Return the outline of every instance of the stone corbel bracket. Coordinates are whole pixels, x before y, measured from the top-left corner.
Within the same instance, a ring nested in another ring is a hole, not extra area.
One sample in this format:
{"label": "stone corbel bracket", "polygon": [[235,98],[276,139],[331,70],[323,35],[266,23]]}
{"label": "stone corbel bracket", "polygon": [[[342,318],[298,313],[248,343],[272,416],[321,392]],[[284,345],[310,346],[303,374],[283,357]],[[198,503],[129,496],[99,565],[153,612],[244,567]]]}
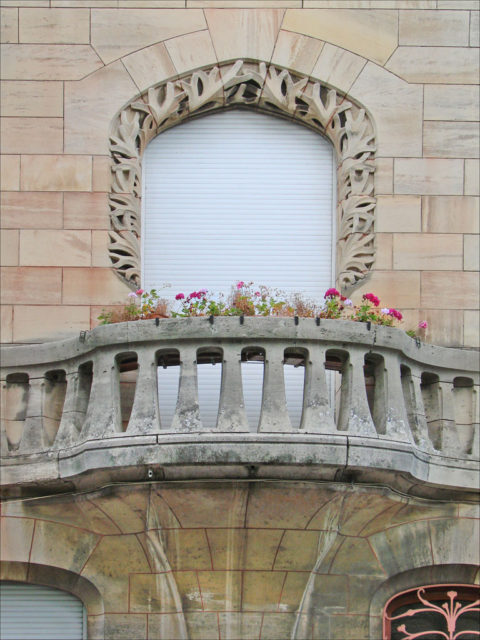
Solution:
{"label": "stone corbel bracket", "polygon": [[112,185],[110,197],[111,219],[109,254],[117,274],[133,288],[140,285],[140,233],[142,157],[149,140],[185,119],[222,108],[249,107],[301,122],[331,140],[336,152],[337,164],[337,284],[345,290],[363,279],[372,267],[375,257],[374,234],[375,204],[374,192],[375,148],[373,123],[364,109],[334,89],[305,77],[263,62],[238,61],[199,70],[187,76],[152,87],[121,110],[114,121],[110,137],[110,150],[112,158]]}

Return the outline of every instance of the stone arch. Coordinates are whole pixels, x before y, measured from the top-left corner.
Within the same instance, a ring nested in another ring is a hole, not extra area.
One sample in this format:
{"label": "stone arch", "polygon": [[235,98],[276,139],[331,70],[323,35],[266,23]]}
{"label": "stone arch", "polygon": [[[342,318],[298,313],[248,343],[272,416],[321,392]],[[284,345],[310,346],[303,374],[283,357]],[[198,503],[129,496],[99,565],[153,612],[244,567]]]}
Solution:
{"label": "stone arch", "polygon": [[87,637],[101,640],[104,636],[104,606],[103,599],[97,587],[86,578],[74,572],[58,567],[22,561],[1,560],[0,564],[1,570],[0,580],[5,581],[10,581],[42,585],[69,592],[83,602],[87,613]]}
{"label": "stone arch", "polygon": [[110,137],[110,152],[112,160],[112,186],[110,195],[111,223],[109,253],[115,272],[133,288],[140,284],[140,238],[141,160],[148,142],[163,131],[190,117],[200,116],[221,108],[247,107],[294,120],[308,126],[331,141],[335,149],[337,162],[337,283],[345,290],[366,277],[375,260],[374,227],[375,208],[374,181],[375,132],[373,122],[365,109],[337,90],[298,73],[259,61],[238,60],[197,70],[192,73],[153,86],[122,108],[113,121]]}

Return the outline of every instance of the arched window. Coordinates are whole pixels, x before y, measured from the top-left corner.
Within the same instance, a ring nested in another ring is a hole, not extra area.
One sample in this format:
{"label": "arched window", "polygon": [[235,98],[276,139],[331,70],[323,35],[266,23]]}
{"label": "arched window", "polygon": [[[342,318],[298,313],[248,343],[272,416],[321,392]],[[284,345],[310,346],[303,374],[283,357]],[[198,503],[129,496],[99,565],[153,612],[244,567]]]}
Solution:
{"label": "arched window", "polygon": [[0,628],[0,639],[5,640],[82,640],[86,637],[86,615],[84,605],[78,598],[67,592],[49,587],[38,585],[10,582],[0,582],[0,599],[1,603]]}
{"label": "arched window", "polygon": [[398,594],[389,600],[384,611],[384,640],[416,640],[422,638],[426,640],[476,640],[480,635],[480,587],[476,585],[443,584],[419,587]]}
{"label": "arched window", "polygon": [[166,282],[171,283],[170,296],[202,288],[229,293],[231,285],[240,279],[292,292],[303,292],[318,299],[333,282],[334,212],[334,176],[333,147],[326,139],[303,126],[275,117],[248,110],[229,110],[193,120],[162,133],[148,145],[143,158],[142,269],[142,286],[147,289]]}

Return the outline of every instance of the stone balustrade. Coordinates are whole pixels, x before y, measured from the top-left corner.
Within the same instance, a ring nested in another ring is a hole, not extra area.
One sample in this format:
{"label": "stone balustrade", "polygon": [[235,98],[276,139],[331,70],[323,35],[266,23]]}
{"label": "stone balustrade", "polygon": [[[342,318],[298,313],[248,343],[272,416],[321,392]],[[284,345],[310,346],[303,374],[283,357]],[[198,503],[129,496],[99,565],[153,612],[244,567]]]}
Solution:
{"label": "stone balustrade", "polygon": [[[430,495],[434,492],[468,493],[478,486],[479,421],[478,416],[478,352],[444,348],[418,342],[397,329],[350,322],[304,318],[203,318],[152,320],[103,326],[68,340],[37,345],[5,347],[2,359],[2,485],[7,496],[70,490],[120,480],[235,477],[285,477],[384,483],[414,494]],[[205,361],[220,365],[218,412],[204,424],[198,394],[198,370]],[[245,410],[242,363],[255,361],[263,366],[263,388],[257,422]],[[287,402],[284,369],[292,365],[304,371],[298,420],[294,421]],[[159,400],[159,367],[179,369],[179,385],[172,388],[172,418],[165,420]]]}

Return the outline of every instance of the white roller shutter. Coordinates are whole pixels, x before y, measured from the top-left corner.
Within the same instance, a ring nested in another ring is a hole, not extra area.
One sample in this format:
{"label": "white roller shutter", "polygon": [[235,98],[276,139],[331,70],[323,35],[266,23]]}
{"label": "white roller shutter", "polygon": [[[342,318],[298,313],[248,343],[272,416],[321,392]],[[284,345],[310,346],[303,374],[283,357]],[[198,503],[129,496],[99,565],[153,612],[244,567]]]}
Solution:
{"label": "white roller shutter", "polygon": [[[334,223],[334,170],[333,149],[327,141],[313,131],[293,122],[252,111],[233,110],[210,115],[181,124],[161,134],[148,145],[143,159],[142,268],[142,285],[144,289],[157,288],[168,282],[171,286],[160,293],[171,300],[179,292],[186,294],[201,288],[228,294],[233,284],[240,280],[292,292],[301,292],[319,301],[333,281]],[[202,416],[207,423],[215,423],[216,398],[209,404],[205,398]],[[199,389],[200,399],[209,397],[207,376],[203,375]],[[301,394],[297,394],[294,422],[298,424],[301,407]],[[167,384],[163,389],[164,403],[174,395]],[[175,405],[173,398],[165,409],[169,421]],[[291,390],[301,382],[289,382],[286,397],[295,395]],[[258,386],[258,375],[255,371],[250,385]],[[211,387],[217,387],[216,377],[212,373]]]}
{"label": "white roller shutter", "polygon": [[44,586],[20,583],[0,582],[0,589],[1,612],[0,621],[0,640],[83,640],[86,636],[85,613],[84,606],[79,599],[67,592]]}

